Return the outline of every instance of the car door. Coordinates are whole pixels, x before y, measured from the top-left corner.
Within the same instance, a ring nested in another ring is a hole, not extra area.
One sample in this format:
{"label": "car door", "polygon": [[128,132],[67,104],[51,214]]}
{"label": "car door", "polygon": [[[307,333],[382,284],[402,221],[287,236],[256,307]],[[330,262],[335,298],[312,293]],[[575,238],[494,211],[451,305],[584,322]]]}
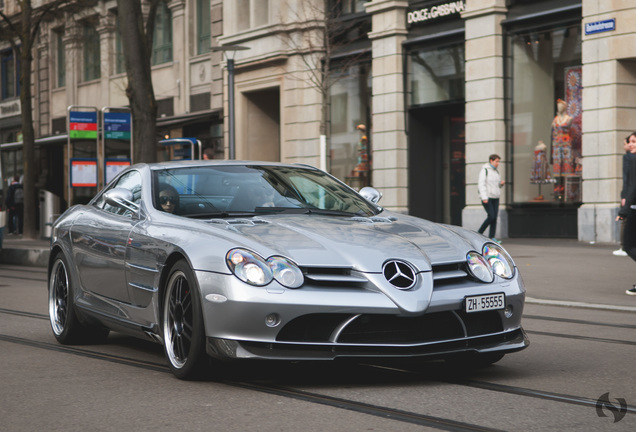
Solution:
{"label": "car door", "polygon": [[[74,257],[77,264],[81,284],[84,290],[111,299],[126,303],[130,303],[126,278],[125,265],[126,249],[128,244],[129,234],[134,226],[139,222],[139,218],[130,211],[120,207],[115,207],[108,204],[101,197],[76,219],[71,230]],[[141,174],[137,171],[131,171],[123,175],[112,187],[126,188],[133,192],[134,201],[138,203],[141,199]]]}

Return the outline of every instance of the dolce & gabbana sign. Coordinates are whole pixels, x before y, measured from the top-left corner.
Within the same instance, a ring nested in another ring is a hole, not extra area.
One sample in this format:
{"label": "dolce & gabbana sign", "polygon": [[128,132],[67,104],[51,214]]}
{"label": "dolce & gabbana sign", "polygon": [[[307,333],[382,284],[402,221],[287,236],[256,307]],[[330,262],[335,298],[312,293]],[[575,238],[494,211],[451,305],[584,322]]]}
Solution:
{"label": "dolce & gabbana sign", "polygon": [[460,13],[465,10],[466,6],[465,1],[462,0],[458,1],[448,2],[428,8],[424,8],[407,12],[407,23],[408,25],[421,23],[433,20],[435,19]]}
{"label": "dolce & gabbana sign", "polygon": [[14,100],[4,103],[0,103],[0,118],[16,116],[21,114],[21,105],[19,100]]}

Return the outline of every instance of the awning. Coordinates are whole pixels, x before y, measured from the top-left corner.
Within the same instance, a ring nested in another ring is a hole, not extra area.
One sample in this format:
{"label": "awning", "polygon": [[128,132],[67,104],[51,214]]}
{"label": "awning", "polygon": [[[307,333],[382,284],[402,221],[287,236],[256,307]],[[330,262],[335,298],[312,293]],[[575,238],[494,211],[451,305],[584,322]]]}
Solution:
{"label": "awning", "polygon": [[[35,140],[35,145],[37,146],[57,144],[66,144],[68,140],[68,134],[64,133],[65,134],[61,134],[45,137],[39,138]],[[0,150],[7,150],[11,149],[20,148],[23,146],[23,141],[7,143],[0,144]]]}
{"label": "awning", "polygon": [[157,118],[157,128],[160,129],[178,126],[184,126],[203,121],[207,121],[211,122],[217,120],[221,120],[222,111],[220,110],[216,110],[201,112],[197,112],[174,116]]}

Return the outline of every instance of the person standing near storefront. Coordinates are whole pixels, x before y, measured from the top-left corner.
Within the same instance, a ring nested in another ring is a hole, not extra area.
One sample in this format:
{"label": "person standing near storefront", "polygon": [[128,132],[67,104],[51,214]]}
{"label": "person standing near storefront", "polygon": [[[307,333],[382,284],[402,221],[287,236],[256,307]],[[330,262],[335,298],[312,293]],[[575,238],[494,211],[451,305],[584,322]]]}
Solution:
{"label": "person standing near storefront", "polygon": [[[636,157],[632,157],[627,175],[627,187],[624,200],[622,200],[622,206],[618,212],[617,221],[624,221],[623,236],[622,241],[624,250],[632,259],[636,261]],[[636,296],[636,284],[630,289],[626,290],[626,294]],[[636,152],[636,149],[631,152]]]}
{"label": "person standing near storefront", "polygon": [[23,186],[19,181],[19,176],[16,175],[8,189],[5,202],[9,212],[9,233],[20,234],[21,236],[23,229],[23,220],[24,198]]}
{"label": "person standing near storefront", "polygon": [[[636,158],[636,132],[634,132],[626,138],[624,144],[624,149],[626,153],[623,156],[623,183],[621,193],[621,206],[625,206],[626,195],[628,191],[629,179],[631,168],[631,162],[633,158]],[[625,221],[622,219],[620,229],[620,236],[619,236],[621,247],[612,253],[616,256],[628,256],[624,249],[623,241]]]}
{"label": "person standing near storefront", "polygon": [[489,155],[489,162],[483,165],[478,178],[478,190],[482,204],[487,213],[487,217],[481,226],[478,231],[482,235],[487,227],[489,227],[489,237],[495,241],[499,242],[495,237],[501,188],[506,184],[501,178],[497,169],[500,163],[500,156],[496,154]]}

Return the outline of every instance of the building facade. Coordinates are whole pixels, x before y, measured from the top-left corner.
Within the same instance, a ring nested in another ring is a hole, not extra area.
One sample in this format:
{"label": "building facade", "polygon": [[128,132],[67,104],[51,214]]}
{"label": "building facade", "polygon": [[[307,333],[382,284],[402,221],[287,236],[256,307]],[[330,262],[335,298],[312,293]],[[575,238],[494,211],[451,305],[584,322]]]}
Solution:
{"label": "building facade", "polygon": [[[123,62],[122,41],[117,30],[117,7],[115,0],[101,0],[79,12],[62,10],[42,23],[33,52],[34,57],[32,79],[36,152],[35,171],[39,174],[35,185],[67,201],[69,178],[67,132],[69,107],[91,107],[100,111],[105,107],[126,107],[129,103],[126,94],[126,75]],[[152,77],[158,108],[157,139],[195,136],[202,141],[203,147],[213,147],[223,158],[223,80],[220,66],[222,54],[211,50],[215,40],[222,32],[222,0],[166,0],[159,3],[153,40]],[[0,104],[0,156],[3,185],[6,191],[8,178],[22,174],[19,66],[9,42],[0,42],[0,51],[2,80]],[[17,15],[20,11],[15,1],[8,0],[2,3],[2,12],[9,16]],[[92,145],[78,156],[96,158],[97,149]],[[97,188],[86,188],[85,195],[90,196]],[[160,149],[159,158],[166,157]],[[132,158],[129,152],[122,157]],[[149,6],[144,2],[145,13]]]}
{"label": "building facade", "polygon": [[[165,29],[172,25],[172,34],[160,39],[156,54],[165,61],[154,66],[153,77],[158,100],[164,102],[159,124],[166,136],[202,135],[221,157],[228,154],[229,115],[235,118],[236,158],[305,163],[323,167],[355,188],[371,184],[384,194],[382,204],[393,210],[476,229],[486,217],[477,193],[477,175],[491,153],[501,155],[500,172],[504,181],[497,237],[558,237],[600,242],[619,242],[619,226],[615,221],[622,184],[623,139],[636,128],[636,33],[629,25],[636,17],[636,5],[629,1],[605,0],[302,0],[173,0],[165,3]],[[68,20],[47,23],[38,46],[37,115],[39,137],[53,136],[68,105],[80,105],[99,99],[99,105],[126,105],[122,75],[118,73],[115,1],[104,1],[92,13],[100,51],[99,76],[90,78],[82,48],[91,33],[75,38],[82,27],[67,32]],[[0,135],[4,144],[20,131],[15,121],[15,93],[2,91]],[[231,54],[234,66],[234,114],[229,113],[228,59]],[[205,52],[205,39],[212,46],[241,46],[240,52]],[[210,24],[209,40],[200,30]],[[200,10],[210,10],[209,18],[201,17]],[[5,48],[2,60],[11,63]],[[18,152],[12,160],[19,166]]]}
{"label": "building facade", "polygon": [[[467,1],[419,0],[327,1],[327,12],[338,12],[336,31],[353,22],[352,29],[330,52],[329,127],[328,165],[331,172],[354,187],[369,183],[384,193],[383,204],[389,208],[442,222],[477,228],[485,217],[477,192],[477,175],[491,153],[501,155],[500,171],[505,180],[497,236],[577,238],[582,241],[619,242],[619,228],[615,221],[622,182],[623,139],[636,127],[633,102],[636,35],[628,25],[636,13],[636,6],[627,2],[571,0],[473,0]],[[280,96],[279,122],[272,127],[280,131],[280,160],[320,164],[320,93],[293,77],[295,65],[307,67],[306,62],[298,61],[298,49],[289,51],[272,35],[289,24],[270,14],[270,22],[247,28],[226,25],[221,42],[251,47],[239,53],[237,76],[237,127],[247,152],[241,154],[251,159],[254,144],[245,141],[259,136],[252,121],[253,98],[263,86]],[[301,2],[263,1],[293,22],[299,13],[292,6]],[[239,15],[226,3],[225,22]],[[357,167],[362,162],[363,180]]]}

